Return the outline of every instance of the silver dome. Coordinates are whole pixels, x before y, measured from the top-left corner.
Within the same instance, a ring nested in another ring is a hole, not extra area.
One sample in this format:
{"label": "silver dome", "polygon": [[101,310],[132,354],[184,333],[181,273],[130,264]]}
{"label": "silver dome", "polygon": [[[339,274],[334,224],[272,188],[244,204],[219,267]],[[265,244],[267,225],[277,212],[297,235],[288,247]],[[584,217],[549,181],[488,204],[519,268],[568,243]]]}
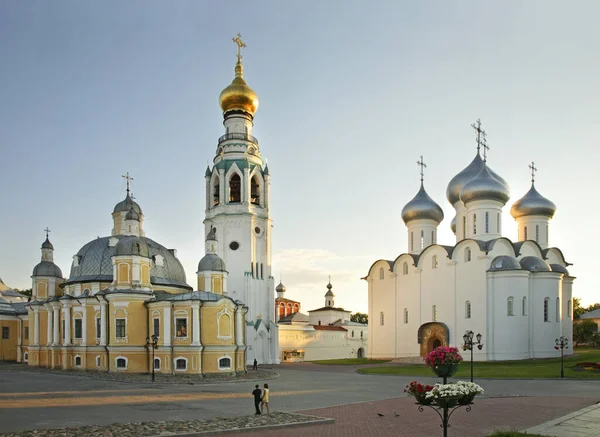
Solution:
{"label": "silver dome", "polygon": [[454,234],[456,234],[456,230],[457,222],[456,224],[457,219],[456,216],[452,219],[451,224],[451,229]]}
{"label": "silver dome", "polygon": [[515,270],[521,270],[521,266],[518,260],[514,257],[505,255],[501,255],[496,257],[493,259],[489,270],[492,271]]}
{"label": "silver dome", "polygon": [[[113,276],[112,256],[116,254],[117,246],[108,246],[111,238],[123,239],[129,237],[116,236],[98,238],[84,245],[77,253],[77,261],[72,264],[69,278],[66,283],[90,282],[91,281],[112,282]],[[191,288],[186,282],[185,272],[179,260],[175,257],[174,253],[158,243],[146,237],[133,237],[139,238],[147,245],[150,257],[162,256],[162,263],[151,263],[150,274],[150,280],[153,285],[161,285],[174,286],[190,290]]]}
{"label": "silver dome", "polygon": [[43,249],[54,249],[54,248],[52,244],[47,237],[45,241],[43,243],[41,247]]}
{"label": "silver dome", "polygon": [[460,199],[466,204],[472,201],[481,200],[491,200],[498,201],[504,204],[509,200],[510,194],[508,186],[494,177],[487,165],[485,165],[482,169],[475,177],[465,184],[460,195]]}
{"label": "silver dome", "polygon": [[530,216],[537,215],[552,218],[556,211],[556,205],[552,202],[541,195],[535,188],[533,182],[530,190],[520,199],[513,204],[510,211],[512,216],[516,219],[523,216]]}
{"label": "silver dome", "polygon": [[547,272],[551,271],[550,265],[540,258],[532,256],[527,256],[520,259],[520,264],[523,269],[528,270],[532,272]]}
{"label": "silver dome", "polygon": [[565,274],[565,276],[569,276],[569,272],[568,272],[567,268],[559,264],[550,264],[550,267],[553,272],[557,272]]}
{"label": "silver dome", "polygon": [[52,262],[48,261],[42,261],[34,267],[33,271],[32,276],[48,276],[52,277],[63,278],[63,275],[61,269],[57,265]]}
{"label": "silver dome", "polygon": [[280,283],[277,285],[276,290],[278,292],[284,292],[286,291],[286,287],[282,284],[281,280]]}
{"label": "silver dome", "polygon": [[214,254],[206,254],[200,261],[198,267],[198,272],[207,271],[216,271],[227,272],[226,267],[224,262],[218,255]]}
{"label": "silver dome", "polygon": [[[478,152],[477,154],[471,163],[459,173],[452,178],[447,187],[446,194],[448,201],[453,205],[459,200],[462,191],[465,184],[475,177],[483,168],[484,164]],[[488,168],[493,177],[508,187],[508,183],[500,176],[492,170]]]}
{"label": "silver dome", "polygon": [[150,258],[148,245],[146,243],[141,237],[135,236],[127,236],[120,239],[116,247],[115,256],[128,256],[132,255],[145,257]]}
{"label": "silver dome", "polygon": [[136,212],[134,208],[133,208],[129,210],[129,211],[126,215],[126,220],[131,220],[140,221],[140,215]]}
{"label": "silver dome", "polygon": [[402,218],[405,223],[419,219],[430,219],[439,223],[443,220],[444,216],[442,209],[427,193],[422,182],[420,189],[415,197],[404,206],[401,213]]}
{"label": "silver dome", "polygon": [[114,207],[113,213],[122,212],[127,212],[131,210],[132,208],[139,214],[143,214],[141,208],[130,196],[128,192],[126,198],[122,201],[116,204],[115,209]]}

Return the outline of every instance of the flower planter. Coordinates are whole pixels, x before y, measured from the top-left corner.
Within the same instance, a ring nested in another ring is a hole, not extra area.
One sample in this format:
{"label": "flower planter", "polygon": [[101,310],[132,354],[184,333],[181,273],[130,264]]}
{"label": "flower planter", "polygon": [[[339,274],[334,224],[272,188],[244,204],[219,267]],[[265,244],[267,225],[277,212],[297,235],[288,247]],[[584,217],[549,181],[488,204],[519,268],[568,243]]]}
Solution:
{"label": "flower planter", "polygon": [[425,396],[425,394],[415,394],[415,398],[418,404],[423,405],[429,405],[434,401],[431,399],[427,399]]}
{"label": "flower planter", "polygon": [[436,405],[443,408],[451,408],[455,407],[458,403],[458,399],[454,398],[437,398],[439,399],[435,399],[435,405]]}
{"label": "flower planter", "polygon": [[437,376],[442,377],[450,377],[454,375],[457,371],[459,367],[458,363],[454,364],[448,364],[436,365],[432,367],[432,369]]}
{"label": "flower planter", "polygon": [[461,405],[468,405],[472,403],[474,401],[476,394],[471,394],[473,395],[467,395],[462,397],[458,399],[458,404]]}

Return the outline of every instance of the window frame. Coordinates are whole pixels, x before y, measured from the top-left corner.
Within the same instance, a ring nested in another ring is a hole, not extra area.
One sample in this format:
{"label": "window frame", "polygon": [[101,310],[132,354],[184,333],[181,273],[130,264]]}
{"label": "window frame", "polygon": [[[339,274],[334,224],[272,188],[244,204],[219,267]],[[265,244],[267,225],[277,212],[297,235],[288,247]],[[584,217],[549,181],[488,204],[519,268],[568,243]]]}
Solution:
{"label": "window frame", "polygon": [[[220,370],[231,370],[232,368],[232,362],[233,364],[231,357],[225,356],[220,356],[217,361],[219,371]],[[222,366],[222,364],[221,364],[223,360],[228,360],[229,364],[229,366]]]}
{"label": "window frame", "polygon": [[409,315],[408,308],[404,308],[404,324],[408,324],[409,322]]}
{"label": "window frame", "polygon": [[380,326],[384,326],[385,320],[384,312],[382,310],[380,313]]}
{"label": "window frame", "polygon": [[153,317],[153,335],[157,337],[158,338],[160,338],[160,317]]}
{"label": "window frame", "polygon": [[10,338],[10,327],[6,326],[2,326],[2,339],[5,340],[9,340]]}
{"label": "window frame", "polygon": [[549,299],[547,296],[545,299],[544,297],[543,312],[544,322],[550,322],[549,315]]}
{"label": "window frame", "polygon": [[[126,339],[127,337],[127,319],[125,318],[115,318],[115,339]],[[120,326],[119,322],[122,322],[122,326]]]}
{"label": "window frame", "polygon": [[[174,358],[174,367],[175,371],[183,372],[188,370],[188,359],[185,357],[181,356]],[[184,368],[180,368],[179,365],[180,362],[184,362],[185,363],[185,367]]]}
{"label": "window frame", "polygon": [[527,300],[528,300],[526,296],[525,295],[522,299],[522,314],[523,316],[527,316],[528,315]]}
{"label": "window frame", "polygon": [[[128,358],[124,356],[119,356],[115,357],[115,368],[118,370],[126,370],[128,367]],[[123,366],[119,366],[120,361],[121,362],[124,362],[125,365]]]}
{"label": "window frame", "polygon": [[515,297],[511,296],[507,298],[507,316],[514,316],[514,298]]}
{"label": "window frame", "polygon": [[[177,317],[176,315],[175,322],[175,337],[178,339],[184,339],[188,338],[188,318],[187,316],[183,317]],[[181,326],[185,329],[185,333],[181,332],[181,335],[178,329],[180,322],[181,321],[185,321],[185,322],[184,326]]]}
{"label": "window frame", "polygon": [[466,301],[465,304],[465,319],[471,319],[472,313],[471,301]]}
{"label": "window frame", "polygon": [[74,332],[74,339],[81,340],[83,337],[83,320],[80,318],[74,318],[73,324]]}

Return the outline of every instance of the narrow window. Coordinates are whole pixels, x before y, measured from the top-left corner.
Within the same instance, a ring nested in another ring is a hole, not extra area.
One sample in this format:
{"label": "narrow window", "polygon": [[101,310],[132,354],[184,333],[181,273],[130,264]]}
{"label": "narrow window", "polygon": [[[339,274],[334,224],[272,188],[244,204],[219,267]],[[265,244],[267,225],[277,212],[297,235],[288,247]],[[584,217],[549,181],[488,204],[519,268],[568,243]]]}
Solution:
{"label": "narrow window", "polygon": [[2,339],[9,339],[10,337],[10,328],[5,326],[6,327],[2,327]]}
{"label": "narrow window", "polygon": [[154,361],[154,366],[153,366],[155,370],[160,370],[160,360],[159,358],[155,358]]}
{"label": "narrow window", "polygon": [[476,219],[476,215],[474,212],[473,217],[473,235],[476,235],[477,233]]}
{"label": "narrow window", "polygon": [[433,321],[437,321],[438,317],[437,305],[433,305],[432,308],[432,317]]}
{"label": "narrow window", "polygon": [[364,333],[361,329],[360,336],[362,339],[363,337],[363,333]]}
{"label": "narrow window", "polygon": [[414,236],[412,231],[411,230],[410,237],[410,248],[412,252],[414,249],[414,238],[413,238]]}
{"label": "narrow window", "polygon": [[352,330],[351,335],[353,338],[354,336],[354,330]]}
{"label": "narrow window", "polygon": [[126,336],[126,320],[124,319],[116,319],[115,322],[116,323],[116,327],[115,334],[116,338],[125,338]]}
{"label": "narrow window", "polygon": [[523,316],[527,316],[527,297],[523,297],[522,302],[522,314]]}
{"label": "narrow window", "polygon": [[421,231],[420,238],[420,249],[423,249],[424,247],[424,231]]}
{"label": "narrow window", "polygon": [[499,235],[501,231],[500,230],[500,213],[497,213],[497,232]]}
{"label": "narrow window", "polygon": [[512,296],[508,298],[507,303],[507,315],[510,316],[514,316],[514,299]]}
{"label": "narrow window", "polygon": [[121,368],[122,369],[127,367],[127,360],[124,358],[118,358],[116,361],[117,368]]}
{"label": "narrow window", "polygon": [[384,324],[384,313],[382,312],[380,312],[380,325],[383,326]]}
{"label": "narrow window", "polygon": [[239,174],[234,174],[229,181],[229,203],[241,203],[241,180]]}
{"label": "narrow window", "polygon": [[489,233],[489,212],[486,212],[485,215],[485,233]]}
{"label": "narrow window", "polygon": [[539,225],[536,225],[536,228],[535,241],[539,243]]}
{"label": "narrow window", "polygon": [[462,228],[463,238],[464,240],[466,237],[466,216],[463,216],[462,224]]}
{"label": "narrow window", "polygon": [[471,317],[471,305],[470,301],[467,301],[465,305],[465,317],[466,319],[470,319]]}
{"label": "narrow window", "polygon": [[560,322],[560,299],[558,296],[556,299],[556,322]]}
{"label": "narrow window", "polygon": [[[24,327],[24,339],[27,340],[29,339],[29,329],[28,327]],[[570,302],[569,303],[570,305]]]}
{"label": "narrow window", "polygon": [[153,335],[157,337],[160,337],[160,319],[158,318],[154,318],[153,321]]}
{"label": "narrow window", "polygon": [[408,274],[408,266],[407,262],[404,262],[403,265],[403,274],[406,275]]}
{"label": "narrow window", "polygon": [[96,367],[100,367],[101,365],[101,358],[102,357],[98,356],[96,358]]}
{"label": "narrow window", "polygon": [[545,298],[544,301],[544,314],[543,312],[544,318],[544,322],[548,322],[549,320],[549,298]]}
{"label": "narrow window", "polygon": [[546,225],[546,229],[545,242],[548,243],[549,241],[549,230],[548,225]]}
{"label": "narrow window", "polygon": [[432,231],[431,234],[431,243],[433,244],[437,243],[435,241],[434,231]]}
{"label": "narrow window", "polygon": [[177,318],[176,321],[176,337],[183,338],[187,337],[187,318]]}
{"label": "narrow window", "polygon": [[81,358],[80,356],[76,356],[75,359],[75,365],[76,367],[80,367],[81,365]]}
{"label": "narrow window", "polygon": [[101,338],[101,318],[96,318],[95,321],[96,334],[96,338],[99,339]]}
{"label": "narrow window", "polygon": [[567,314],[568,318],[571,318],[572,306],[572,302],[570,299],[568,302],[568,307]]}
{"label": "narrow window", "polygon": [[62,323],[62,338],[64,341],[65,337],[65,321],[63,318]]}
{"label": "narrow window", "polygon": [[176,369],[179,370],[186,370],[187,368],[187,360],[181,358],[176,360]]}
{"label": "narrow window", "polygon": [[465,251],[465,262],[470,262],[471,260],[471,250],[470,248],[466,248]]}
{"label": "narrow window", "polygon": [[25,352],[24,355],[24,362],[28,362],[28,352]]}
{"label": "narrow window", "polygon": [[220,186],[219,179],[217,178],[214,183],[213,188],[213,206],[219,205],[220,201]]}
{"label": "narrow window", "polygon": [[528,238],[528,233],[527,226],[524,226],[524,240],[527,240]]}
{"label": "narrow window", "polygon": [[260,266],[261,279],[264,279],[263,272],[264,274],[263,267],[263,263],[261,263]]}
{"label": "narrow window", "polygon": [[254,176],[251,181],[251,203],[255,205],[260,205],[259,185],[256,179],[256,176]]}
{"label": "narrow window", "polygon": [[437,269],[439,264],[438,262],[438,258],[435,254],[432,258],[432,269]]}
{"label": "narrow window", "polygon": [[384,269],[382,268],[380,268],[379,273],[379,279],[384,279]]}
{"label": "narrow window", "polygon": [[82,337],[82,320],[80,319],[75,319],[74,322],[74,326],[75,334],[74,338],[77,339],[81,339]]}
{"label": "narrow window", "polygon": [[251,274],[254,279],[254,264],[255,263],[251,262]]}
{"label": "narrow window", "polygon": [[408,324],[409,319],[409,315],[408,310],[406,307],[404,310],[404,323],[407,324]]}

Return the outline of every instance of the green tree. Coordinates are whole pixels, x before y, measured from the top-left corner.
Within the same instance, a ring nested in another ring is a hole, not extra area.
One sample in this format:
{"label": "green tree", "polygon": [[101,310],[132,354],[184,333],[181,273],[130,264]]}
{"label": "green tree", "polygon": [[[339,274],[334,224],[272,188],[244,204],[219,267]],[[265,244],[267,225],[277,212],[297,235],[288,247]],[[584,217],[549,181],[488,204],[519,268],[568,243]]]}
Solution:
{"label": "green tree", "polygon": [[586,343],[591,342],[596,339],[593,337],[597,334],[598,330],[598,326],[593,320],[588,319],[573,324],[573,339],[574,347],[578,347],[580,343]]}
{"label": "green tree", "polygon": [[350,319],[353,322],[368,324],[368,314],[357,312],[358,313],[351,314]]}
{"label": "green tree", "polygon": [[581,305],[581,299],[579,298],[574,297],[573,300],[573,316],[575,320],[579,319],[581,315],[585,312],[585,310]]}
{"label": "green tree", "polygon": [[22,294],[27,297],[31,297],[32,295],[32,290],[31,288],[29,289],[20,290],[18,289],[14,289],[14,291],[16,291]]}

